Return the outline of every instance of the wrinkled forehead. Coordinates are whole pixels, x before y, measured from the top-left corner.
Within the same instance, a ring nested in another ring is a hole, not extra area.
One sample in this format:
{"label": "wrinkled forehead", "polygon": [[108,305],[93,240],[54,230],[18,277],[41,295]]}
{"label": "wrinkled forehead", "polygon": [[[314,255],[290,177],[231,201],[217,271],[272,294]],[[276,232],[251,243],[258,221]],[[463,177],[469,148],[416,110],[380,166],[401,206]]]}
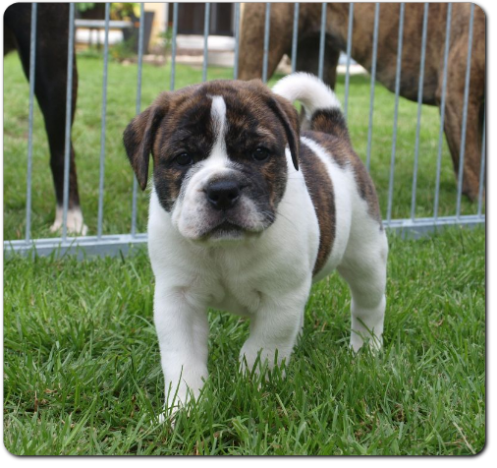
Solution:
{"label": "wrinkled forehead", "polygon": [[268,137],[272,134],[278,133],[278,123],[273,113],[267,104],[269,93],[265,87],[243,82],[221,81],[223,82],[212,82],[183,89],[172,94],[168,113],[167,132],[173,137],[186,133],[202,134],[207,137],[214,136],[223,122],[227,123],[226,131],[250,133],[254,136]]}

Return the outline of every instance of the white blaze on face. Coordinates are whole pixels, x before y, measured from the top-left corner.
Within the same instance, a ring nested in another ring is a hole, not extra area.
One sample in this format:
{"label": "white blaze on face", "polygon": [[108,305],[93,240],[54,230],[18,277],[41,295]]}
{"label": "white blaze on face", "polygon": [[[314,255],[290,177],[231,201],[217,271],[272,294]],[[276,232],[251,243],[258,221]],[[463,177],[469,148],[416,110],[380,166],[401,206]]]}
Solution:
{"label": "white blaze on face", "polygon": [[186,177],[184,181],[180,196],[176,203],[172,213],[172,218],[173,222],[184,235],[194,237],[208,211],[206,204],[206,199],[203,190],[211,179],[216,175],[230,171],[229,166],[229,160],[226,147],[225,137],[228,125],[226,118],[226,104],[222,96],[207,96],[212,99],[211,110],[211,120],[214,136],[214,142],[208,157],[204,160],[198,163],[191,177]]}
{"label": "white blaze on face", "polygon": [[226,113],[226,104],[222,96],[212,96],[211,116],[215,137],[215,141],[211,152],[207,160],[207,164],[213,162],[217,164],[221,163],[225,166],[228,161],[228,156],[227,154],[225,137],[227,128]]}

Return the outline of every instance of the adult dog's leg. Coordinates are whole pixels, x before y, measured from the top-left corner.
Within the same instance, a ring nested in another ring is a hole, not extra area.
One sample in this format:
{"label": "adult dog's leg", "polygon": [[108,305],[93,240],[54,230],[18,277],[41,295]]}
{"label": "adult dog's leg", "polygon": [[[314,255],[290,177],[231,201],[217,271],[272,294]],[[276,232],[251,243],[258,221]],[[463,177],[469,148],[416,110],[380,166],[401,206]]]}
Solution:
{"label": "adult dog's leg", "polygon": [[[302,71],[317,75],[319,70],[319,54],[320,38],[318,33],[303,38],[299,41],[297,51],[297,71]],[[335,47],[330,36],[326,36],[323,66],[323,75],[322,79],[331,89],[335,89],[336,79],[336,70],[340,54],[340,50]]]}
{"label": "adult dog's leg", "polygon": [[[482,129],[483,129],[482,115],[483,97],[474,89],[482,85],[478,83],[472,83],[468,101],[466,132],[466,140],[464,152],[462,192],[471,200],[476,200],[479,194],[479,182],[481,162]],[[451,154],[454,170],[457,178],[459,173],[463,118],[464,74],[456,76],[452,76],[453,80],[449,80],[447,84],[447,92],[445,114],[444,129]]]}
{"label": "adult dog's leg", "polygon": [[[51,157],[50,162],[56,194],[56,219],[51,229],[56,232],[62,225],[65,136],[67,71],[68,53],[68,30],[69,8],[67,4],[40,4],[38,8],[36,54],[35,93],[44,117]],[[21,60],[26,76],[29,76],[30,34],[30,20],[31,8],[30,4],[15,4],[8,9],[5,15],[15,36]],[[80,207],[74,149],[70,141],[70,164],[68,214],[67,225],[69,233],[86,234],[87,228],[84,224]],[[73,79],[71,99],[71,126],[74,118],[78,83],[76,59],[73,61]]]}
{"label": "adult dog's leg", "polygon": [[[320,39],[319,34],[312,34],[299,40],[297,51],[297,62],[296,67],[297,71],[307,72],[318,76],[319,66],[319,51]],[[331,89],[335,88],[336,81],[337,67],[340,54],[340,50],[335,47],[332,42],[331,37],[327,36],[325,43],[325,50],[323,66],[323,75],[322,79]],[[304,109],[302,106],[300,116],[301,130],[310,130],[310,124],[306,118]]]}
{"label": "adult dog's leg", "polygon": [[[479,184],[481,161],[483,118],[483,111],[485,91],[485,30],[484,17],[476,10],[471,61],[470,85],[468,97],[466,132],[466,141],[464,149],[462,192],[471,200],[477,199],[479,194]],[[456,178],[459,173],[462,134],[464,99],[466,80],[468,41],[468,34],[461,34],[451,45],[448,60],[448,70],[446,96],[444,129],[451,154]],[[439,84],[436,97],[440,107],[442,90],[442,74],[440,74]],[[467,17],[465,17],[461,27],[463,31],[468,28]]]}
{"label": "adult dog's leg", "polygon": [[[242,19],[240,43],[239,74],[238,79],[247,80],[262,77],[264,54],[264,39],[266,8],[266,3],[246,3]],[[268,79],[272,76],[283,56],[291,47],[292,30],[291,26],[293,19],[293,4],[279,3],[272,3],[271,8],[270,31],[267,75]]]}

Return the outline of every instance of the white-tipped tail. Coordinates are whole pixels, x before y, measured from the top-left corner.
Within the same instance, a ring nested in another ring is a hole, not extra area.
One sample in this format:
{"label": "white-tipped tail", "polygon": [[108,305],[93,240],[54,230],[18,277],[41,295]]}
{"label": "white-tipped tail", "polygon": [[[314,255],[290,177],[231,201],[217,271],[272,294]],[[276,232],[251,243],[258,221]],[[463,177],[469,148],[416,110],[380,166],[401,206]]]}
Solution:
{"label": "white-tipped tail", "polygon": [[323,109],[341,109],[340,103],[335,94],[326,84],[314,75],[302,72],[298,72],[287,76],[276,83],[272,90],[275,93],[293,102],[297,100],[301,102],[305,108],[307,115],[311,116],[315,111]]}

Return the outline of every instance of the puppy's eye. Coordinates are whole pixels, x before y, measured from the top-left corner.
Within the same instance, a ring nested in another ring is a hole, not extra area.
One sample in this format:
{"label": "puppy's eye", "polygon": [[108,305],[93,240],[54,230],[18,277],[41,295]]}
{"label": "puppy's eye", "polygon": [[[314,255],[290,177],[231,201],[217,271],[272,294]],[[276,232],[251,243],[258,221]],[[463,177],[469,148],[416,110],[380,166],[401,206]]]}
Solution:
{"label": "puppy's eye", "polygon": [[192,164],[193,162],[193,156],[185,152],[184,152],[179,154],[179,155],[175,157],[175,161],[178,165],[183,166],[187,166]]}
{"label": "puppy's eye", "polygon": [[268,159],[270,155],[270,153],[268,149],[263,147],[257,147],[252,153],[252,158],[255,160],[260,162]]}

